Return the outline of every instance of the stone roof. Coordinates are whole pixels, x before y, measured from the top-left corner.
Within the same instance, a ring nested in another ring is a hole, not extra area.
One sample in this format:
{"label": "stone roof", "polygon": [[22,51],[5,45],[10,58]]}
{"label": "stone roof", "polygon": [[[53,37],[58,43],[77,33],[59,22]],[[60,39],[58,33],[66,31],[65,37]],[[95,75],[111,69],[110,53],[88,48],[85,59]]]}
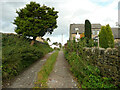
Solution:
{"label": "stone roof", "polygon": [[70,24],[70,27],[71,33],[76,33],[75,28],[76,28],[80,29],[78,31],[79,33],[83,33],[84,31],[84,24]]}
{"label": "stone roof", "polygon": [[101,28],[101,24],[91,24],[93,30],[94,29],[100,29]]}
{"label": "stone roof", "polygon": [[113,33],[114,39],[118,39],[119,38],[120,40],[120,28],[111,28],[111,29]]}
{"label": "stone roof", "polygon": [[[76,32],[75,28],[76,28],[80,29],[77,31],[80,33],[84,33],[85,29],[85,25],[83,24],[70,24],[70,34],[75,34]],[[120,39],[120,28],[111,28],[111,29],[113,33],[114,39]],[[101,29],[101,24],[91,24],[91,28],[94,29]]]}
{"label": "stone roof", "polygon": [[[70,28],[71,32],[70,30],[71,33],[76,33],[75,27],[76,28],[80,29],[79,30],[78,29],[79,33],[83,33],[85,30],[85,25],[83,24],[70,24]],[[91,24],[91,28],[94,29],[101,29],[101,24]]]}

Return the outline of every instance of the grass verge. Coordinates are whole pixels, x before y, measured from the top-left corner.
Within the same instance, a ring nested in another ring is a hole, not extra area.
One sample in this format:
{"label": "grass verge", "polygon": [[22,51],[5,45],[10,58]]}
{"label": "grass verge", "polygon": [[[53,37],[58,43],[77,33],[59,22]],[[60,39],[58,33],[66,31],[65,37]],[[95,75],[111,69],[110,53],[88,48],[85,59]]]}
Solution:
{"label": "grass verge", "polygon": [[47,85],[48,77],[51,72],[52,71],[58,55],[59,50],[58,52],[58,50],[56,51],[49,57],[44,65],[41,69],[37,76],[37,81],[35,83],[35,87],[33,88],[47,88],[48,86]]}

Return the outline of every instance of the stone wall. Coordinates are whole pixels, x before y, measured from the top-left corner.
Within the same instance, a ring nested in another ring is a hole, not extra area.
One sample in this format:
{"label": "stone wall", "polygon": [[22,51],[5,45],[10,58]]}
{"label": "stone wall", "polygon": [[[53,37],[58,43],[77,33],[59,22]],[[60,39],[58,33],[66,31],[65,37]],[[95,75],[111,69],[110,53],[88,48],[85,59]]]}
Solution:
{"label": "stone wall", "polygon": [[85,60],[89,60],[91,63],[92,64],[100,69],[101,73],[101,76],[106,77],[111,77],[113,79],[113,83],[116,85],[120,85],[120,79],[119,81],[120,77],[120,56],[119,52],[120,52],[118,49],[114,48],[113,49],[109,48],[106,49],[102,48],[84,48],[84,50],[87,56],[87,59]]}

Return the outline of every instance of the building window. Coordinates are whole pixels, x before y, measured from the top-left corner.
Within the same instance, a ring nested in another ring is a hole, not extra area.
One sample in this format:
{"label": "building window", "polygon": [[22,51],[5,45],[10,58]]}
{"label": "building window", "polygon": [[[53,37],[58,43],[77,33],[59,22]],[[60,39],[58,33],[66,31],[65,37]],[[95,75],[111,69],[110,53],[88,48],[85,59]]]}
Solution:
{"label": "building window", "polygon": [[93,35],[95,35],[95,31],[94,30],[92,31]]}
{"label": "building window", "polygon": [[79,29],[80,28],[75,28],[75,31],[78,31]]}
{"label": "building window", "polygon": [[97,30],[97,35],[99,35],[99,30]]}

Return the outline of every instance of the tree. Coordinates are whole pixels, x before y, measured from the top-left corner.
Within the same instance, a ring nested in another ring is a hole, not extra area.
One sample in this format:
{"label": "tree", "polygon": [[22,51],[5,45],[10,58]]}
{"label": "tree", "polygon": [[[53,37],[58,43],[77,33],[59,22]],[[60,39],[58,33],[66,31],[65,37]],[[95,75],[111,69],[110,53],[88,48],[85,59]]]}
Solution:
{"label": "tree", "polygon": [[42,6],[39,4],[35,2],[30,2],[30,4],[26,4],[26,7],[23,8],[18,11],[15,12],[18,14],[18,15],[14,21],[13,24],[14,24],[18,27],[15,28],[15,32],[18,34],[22,35],[23,36],[33,37],[33,41],[32,41],[31,45],[33,45],[35,40],[37,36],[39,36],[43,37],[46,33],[47,32],[49,32],[51,35],[53,31],[56,27],[57,29],[57,24],[56,26],[57,22],[56,19],[58,18],[58,14],[57,16],[58,11],[54,11],[54,8],[53,7],[51,8],[44,5]]}
{"label": "tree", "polygon": [[53,42],[52,46],[53,45],[54,45],[58,46],[58,42]]}
{"label": "tree", "polygon": [[100,47],[105,48],[109,47],[108,46],[107,43],[108,43],[107,39],[106,35],[107,36],[106,28],[107,27],[103,26],[102,25],[101,30],[99,33],[99,39]]}
{"label": "tree", "polygon": [[108,25],[110,24],[106,25],[107,36],[108,42],[108,47],[109,47],[113,48],[114,46],[114,37],[110,26]]}
{"label": "tree", "polygon": [[103,26],[102,25],[101,30],[99,34],[99,39],[100,47],[105,48],[111,47],[112,49],[114,46],[114,39],[111,28],[110,28],[109,24],[105,26]]}
{"label": "tree", "polygon": [[45,40],[51,42],[50,38],[48,38]]}
{"label": "tree", "polygon": [[91,24],[89,20],[85,20],[85,36],[87,40],[87,42],[91,39],[91,35],[92,33],[91,28]]}
{"label": "tree", "polygon": [[59,45],[60,49],[62,46],[62,44],[60,42]]}

